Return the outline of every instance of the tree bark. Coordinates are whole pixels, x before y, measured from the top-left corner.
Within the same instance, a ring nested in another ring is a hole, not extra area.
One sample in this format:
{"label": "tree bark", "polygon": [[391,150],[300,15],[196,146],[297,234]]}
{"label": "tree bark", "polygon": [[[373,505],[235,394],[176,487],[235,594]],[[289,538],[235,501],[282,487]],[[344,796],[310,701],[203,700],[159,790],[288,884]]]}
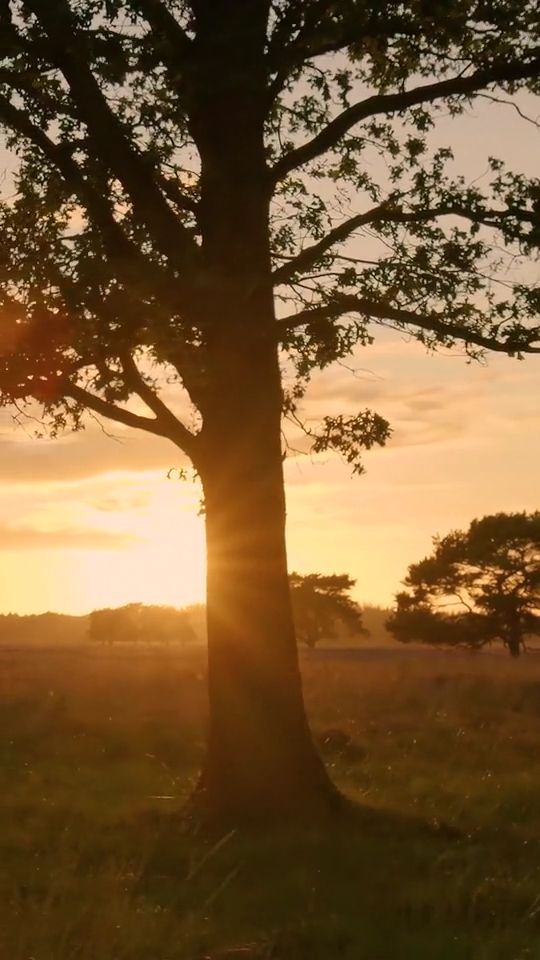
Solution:
{"label": "tree bark", "polygon": [[313,744],[305,714],[288,580],[285,538],[285,503],[281,451],[281,391],[277,346],[257,328],[258,332],[231,345],[223,342],[214,363],[213,384],[218,377],[222,388],[206,408],[200,471],[204,487],[208,557],[207,597],[209,696],[209,728],[207,754],[197,796],[207,813],[235,819],[320,815],[333,809],[340,799]]}

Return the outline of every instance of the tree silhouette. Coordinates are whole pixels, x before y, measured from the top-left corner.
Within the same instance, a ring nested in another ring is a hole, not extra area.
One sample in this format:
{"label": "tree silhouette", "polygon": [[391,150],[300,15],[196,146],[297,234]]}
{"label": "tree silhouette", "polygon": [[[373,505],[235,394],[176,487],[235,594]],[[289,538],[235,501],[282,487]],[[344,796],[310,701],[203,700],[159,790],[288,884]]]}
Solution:
{"label": "tree silhouette", "polygon": [[322,640],[334,638],[342,631],[353,637],[366,633],[362,625],[361,608],[347,595],[356,582],[347,575],[324,575],[318,574],[300,575],[293,572],[290,576],[291,595],[296,633],[298,640],[312,647]]}
{"label": "tree silhouette", "polygon": [[105,643],[111,646],[116,643],[137,642],[140,638],[140,618],[142,607],[141,603],[132,603],[118,608],[104,608],[92,611],[89,617],[88,632],[89,638],[92,642]]}
{"label": "tree silhouette", "polygon": [[[540,63],[536,3],[531,0],[396,3],[317,0],[0,0],[0,122],[16,169],[0,211],[2,312],[0,378],[3,403],[40,403],[51,434],[83,426],[86,412],[167,438],[190,459],[204,486],[208,554],[209,740],[199,796],[216,814],[273,816],[334,808],[337,795],[312,744],[304,712],[287,575],[282,457],[282,415],[301,420],[300,404],[312,374],[371,341],[377,326],[404,331],[430,347],[463,344],[472,357],[487,349],[514,355],[540,349],[539,294],[524,282],[495,282],[501,260],[538,249],[540,185],[490,160],[491,182],[484,190],[451,172],[451,150],[429,146],[438,117],[462,113],[477,96],[510,99],[519,90],[538,92]],[[362,409],[356,416],[328,415],[310,434],[314,451],[337,449],[359,473],[361,451],[387,439],[390,426],[376,413]]]}
{"label": "tree silhouette", "polygon": [[513,657],[519,657],[526,635],[540,635],[540,512],[530,513],[497,514],[473,521],[467,531],[454,531],[443,538],[435,537],[433,555],[410,567],[405,582],[408,591],[397,595],[397,608],[386,624],[395,638],[403,642],[418,641],[433,644],[461,645],[479,648],[493,641],[502,641]]}
{"label": "tree silhouette", "polygon": [[165,643],[190,643],[197,639],[191,623],[188,611],[166,606],[152,605],[148,606],[138,603],[133,603],[117,608],[106,608],[95,610],[89,615],[88,634],[90,641],[111,644],[120,642]]}

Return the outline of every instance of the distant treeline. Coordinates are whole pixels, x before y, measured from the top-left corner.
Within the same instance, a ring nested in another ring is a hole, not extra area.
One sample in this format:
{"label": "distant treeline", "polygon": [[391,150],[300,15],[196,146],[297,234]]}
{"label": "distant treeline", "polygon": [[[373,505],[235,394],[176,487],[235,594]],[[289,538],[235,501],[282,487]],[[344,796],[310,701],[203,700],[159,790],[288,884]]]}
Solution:
{"label": "distant treeline", "polygon": [[179,609],[171,607],[147,606],[140,604],[131,604],[120,608],[95,611],[88,615],[74,616],[49,612],[36,615],[20,615],[14,614],[0,615],[0,645],[25,645],[54,646],[72,645],[92,641],[111,643],[124,641],[149,643],[198,642],[205,640],[205,607],[198,604]]}
{"label": "distant treeline", "polygon": [[[180,608],[131,604],[124,607],[100,610],[84,616],[72,616],[48,612],[36,615],[20,615],[14,614],[0,615],[0,645],[25,645],[60,646],[91,642],[106,643],[131,642],[154,643],[197,643],[206,641],[205,608],[202,603]],[[332,642],[336,644],[349,646],[353,643],[372,645],[391,643],[392,639],[386,630],[384,625],[390,611],[382,607],[366,606],[362,608],[362,622],[369,635],[356,638],[338,635]]]}
{"label": "distant treeline", "polygon": [[42,614],[21,616],[16,614],[0,615],[0,644],[7,645],[29,644],[33,645],[54,646],[76,644],[87,640],[89,616],[73,616],[47,612]]}
{"label": "distant treeline", "polygon": [[187,644],[200,642],[203,618],[192,617],[193,609],[188,607],[181,609],[169,606],[148,606],[138,603],[133,603],[119,608],[109,608],[93,611],[88,618],[88,634],[91,641],[111,645],[124,642],[131,643]]}

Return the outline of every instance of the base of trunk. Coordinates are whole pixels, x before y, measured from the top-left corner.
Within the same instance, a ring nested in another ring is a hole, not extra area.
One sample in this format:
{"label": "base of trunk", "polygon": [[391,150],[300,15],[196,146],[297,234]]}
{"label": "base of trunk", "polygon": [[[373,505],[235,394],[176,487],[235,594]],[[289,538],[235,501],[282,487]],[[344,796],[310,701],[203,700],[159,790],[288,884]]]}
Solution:
{"label": "base of trunk", "polygon": [[313,747],[313,753],[292,771],[289,767],[283,767],[278,771],[271,762],[272,756],[260,756],[252,762],[245,762],[243,777],[232,776],[223,767],[222,763],[208,755],[199,780],[190,802],[190,811],[196,819],[204,821],[220,821],[232,826],[250,823],[262,823],[319,821],[337,817],[348,807],[348,802],[329,778],[322,762]]}

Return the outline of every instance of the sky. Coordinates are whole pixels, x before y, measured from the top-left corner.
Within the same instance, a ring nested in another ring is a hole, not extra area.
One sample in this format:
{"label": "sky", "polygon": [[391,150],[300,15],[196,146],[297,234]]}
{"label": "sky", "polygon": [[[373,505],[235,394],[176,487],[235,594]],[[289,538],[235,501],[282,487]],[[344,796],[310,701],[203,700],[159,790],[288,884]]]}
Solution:
{"label": "sky", "polygon": [[[427,355],[419,344],[386,332],[373,347],[366,348],[350,362],[356,373],[340,368],[317,378],[306,414],[372,407],[392,421],[393,435],[386,448],[365,454],[366,475],[351,478],[350,469],[333,456],[296,456],[286,461],[289,567],[300,572],[346,572],[358,580],[355,595],[359,601],[389,604],[410,564],[428,553],[432,535],[467,525],[472,518],[489,512],[538,509],[540,482],[540,358],[516,361],[494,356],[486,367],[469,363],[459,354]],[[5,415],[0,436],[2,467],[0,507],[0,612],[34,613],[49,609],[73,613],[135,601],[180,605],[204,600],[204,530],[199,511],[200,491],[195,485],[167,474],[180,463],[176,450],[168,442],[114,425],[109,437],[93,422],[85,432],[50,441],[34,439],[23,425],[14,426]]]}
{"label": "sky", "polygon": [[[373,346],[357,350],[348,369],[338,366],[316,378],[306,405],[306,418],[370,407],[390,420],[394,433],[386,447],[365,454],[366,475],[356,478],[336,456],[292,456],[285,464],[288,511],[288,545],[290,569],[300,572],[347,573],[356,579],[355,596],[361,602],[389,605],[409,565],[429,553],[432,535],[467,526],[474,517],[500,511],[540,509],[540,356],[518,361],[495,355],[484,365],[467,362],[460,350],[432,355],[405,336],[382,330]],[[199,515],[200,491],[195,484],[179,480],[171,469],[180,465],[179,454],[169,442],[143,434],[89,420],[87,431],[53,440],[34,440],[31,422],[15,422],[7,411],[0,413],[0,612],[36,613],[48,610],[80,614],[95,608],[137,601],[181,605],[204,600],[204,523]],[[540,132],[509,108],[484,104],[459,121],[443,121],[439,140],[454,145],[459,166],[470,177],[483,175],[488,154],[504,157],[514,168],[537,175],[540,156]]]}

